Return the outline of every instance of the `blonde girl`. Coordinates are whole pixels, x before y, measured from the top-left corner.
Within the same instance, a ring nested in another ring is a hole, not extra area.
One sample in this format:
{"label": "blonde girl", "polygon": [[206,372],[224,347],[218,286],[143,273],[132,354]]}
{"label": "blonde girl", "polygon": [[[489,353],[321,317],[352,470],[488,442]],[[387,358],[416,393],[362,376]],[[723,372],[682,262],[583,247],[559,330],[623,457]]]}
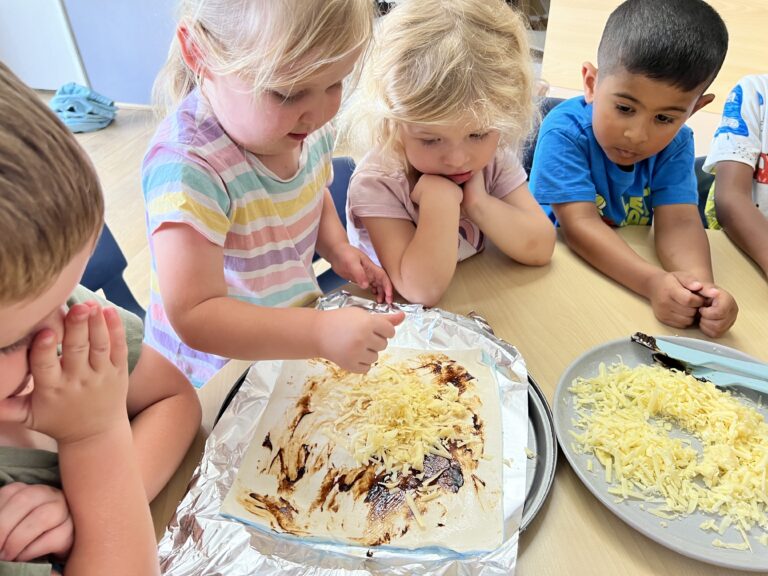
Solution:
{"label": "blonde girl", "polygon": [[352,371],[366,372],[403,315],[374,316],[356,308],[323,313],[304,307],[320,294],[311,264],[315,251],[328,260],[339,275],[374,291],[380,299],[391,300],[391,285],[385,273],[361,252],[349,245],[326,186],[332,179],[333,134],[328,123],[339,108],[343,82],[370,41],[373,17],[371,0],[322,0],[309,9],[305,0],[181,0],[177,30],[166,65],[155,86],[157,101],[169,112],[157,130],[144,160],[142,178],[152,259],[152,285],[145,340],[169,358],[199,387],[230,358],[248,359],[325,357]]}
{"label": "blonde girl", "polygon": [[523,264],[544,265],[550,261],[555,239],[554,229],[527,189],[526,175],[515,154],[519,144],[526,138],[533,116],[533,82],[526,31],[521,15],[500,0],[403,0],[381,21],[376,33],[373,50],[364,67],[358,91],[341,118],[345,140],[358,156],[368,151],[352,177],[348,205],[348,233],[351,242],[383,265],[398,292],[406,299],[428,305],[436,304],[448,287],[458,262],[480,251],[487,235],[506,255]]}

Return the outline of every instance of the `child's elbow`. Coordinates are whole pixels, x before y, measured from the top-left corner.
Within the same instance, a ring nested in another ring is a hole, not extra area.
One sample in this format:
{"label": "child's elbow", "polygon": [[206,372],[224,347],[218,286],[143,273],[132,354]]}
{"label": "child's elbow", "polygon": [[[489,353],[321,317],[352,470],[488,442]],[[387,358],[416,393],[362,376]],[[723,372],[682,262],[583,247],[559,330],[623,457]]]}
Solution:
{"label": "child's elbow", "polygon": [[426,307],[432,307],[436,306],[442,297],[445,291],[442,287],[437,286],[433,284],[421,286],[417,285],[403,286],[402,289],[398,288],[398,292],[408,301],[415,304],[420,304]]}
{"label": "child's elbow", "polygon": [[556,240],[556,232],[553,226],[549,225],[543,229],[535,236],[528,239],[523,248],[521,256],[515,259],[522,264],[530,266],[546,266],[551,262],[554,251]]}

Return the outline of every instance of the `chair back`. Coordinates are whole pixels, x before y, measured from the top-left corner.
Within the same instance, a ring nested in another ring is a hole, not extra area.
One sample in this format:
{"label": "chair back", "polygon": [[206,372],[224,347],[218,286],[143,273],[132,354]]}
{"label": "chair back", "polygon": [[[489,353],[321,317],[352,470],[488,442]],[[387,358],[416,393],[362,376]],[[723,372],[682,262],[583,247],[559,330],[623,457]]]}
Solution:
{"label": "chair back", "polygon": [[143,319],[145,312],[135,299],[133,295],[123,278],[123,274],[128,262],[108,227],[105,223],[93,254],[89,260],[81,280],[81,284],[93,292],[102,290],[107,300],[120,307],[132,312]]}
{"label": "chair back", "polygon": [[[355,168],[355,164],[352,158],[348,157],[337,157],[333,159],[333,180],[329,188],[338,215],[341,222],[345,229],[347,224],[346,215],[346,205],[348,189],[350,180]],[[340,277],[332,270],[327,270],[318,277],[318,282],[321,289],[324,293],[331,291],[347,283],[347,281]],[[320,257],[315,253],[315,259]]]}

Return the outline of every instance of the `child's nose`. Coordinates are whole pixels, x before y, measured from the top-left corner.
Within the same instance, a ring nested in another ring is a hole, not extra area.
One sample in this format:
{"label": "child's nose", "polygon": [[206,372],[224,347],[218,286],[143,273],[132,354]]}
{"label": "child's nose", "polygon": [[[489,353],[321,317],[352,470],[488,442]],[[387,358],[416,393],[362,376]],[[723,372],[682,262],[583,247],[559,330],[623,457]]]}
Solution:
{"label": "child's nose", "polygon": [[647,139],[647,129],[645,123],[640,121],[630,123],[625,129],[624,136],[633,144],[639,144],[644,143]]}
{"label": "child's nose", "polygon": [[467,155],[464,150],[459,148],[455,148],[448,152],[448,153],[444,158],[444,163],[449,167],[458,169],[464,167],[467,161]]}

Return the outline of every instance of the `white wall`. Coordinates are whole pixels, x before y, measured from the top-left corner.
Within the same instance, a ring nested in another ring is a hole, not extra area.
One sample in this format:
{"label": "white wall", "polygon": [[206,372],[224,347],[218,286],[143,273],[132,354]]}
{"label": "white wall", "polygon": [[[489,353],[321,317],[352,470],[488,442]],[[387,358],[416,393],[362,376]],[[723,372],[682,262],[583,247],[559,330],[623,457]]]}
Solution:
{"label": "white wall", "polygon": [[33,88],[53,90],[68,82],[75,82],[88,86],[88,81],[80,60],[63,7],[60,0],[0,0],[0,59],[14,71],[22,80]]}

